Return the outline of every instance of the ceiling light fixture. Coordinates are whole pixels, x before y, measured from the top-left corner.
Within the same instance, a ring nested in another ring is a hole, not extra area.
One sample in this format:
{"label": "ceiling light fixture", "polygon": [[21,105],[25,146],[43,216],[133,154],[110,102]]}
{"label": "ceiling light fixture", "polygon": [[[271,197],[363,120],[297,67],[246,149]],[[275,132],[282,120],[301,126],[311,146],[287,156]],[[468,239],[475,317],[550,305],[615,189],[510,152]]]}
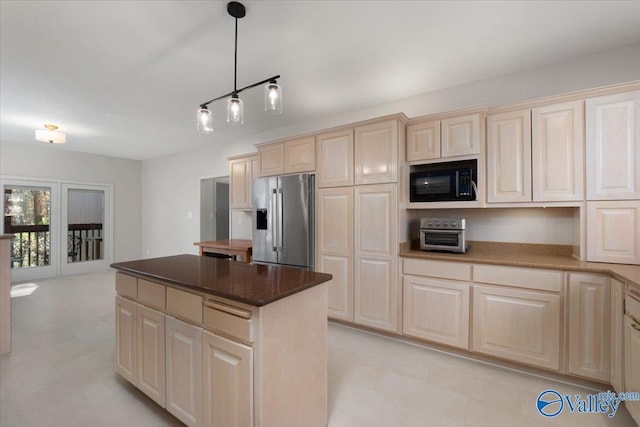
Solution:
{"label": "ceiling light fixture", "polygon": [[237,49],[238,19],[243,18],[246,14],[245,6],[238,2],[232,1],[227,4],[227,11],[235,20],[235,41],[234,64],[234,88],[232,92],[226,94],[210,100],[201,104],[197,112],[197,129],[202,132],[208,133],[213,131],[213,113],[208,109],[208,105],[221,99],[230,98],[227,103],[227,122],[236,125],[240,125],[244,123],[244,117],[243,102],[237,95],[243,91],[267,83],[265,87],[265,111],[275,114],[280,114],[282,111],[282,93],[280,85],[276,84],[281,75],[277,75],[237,90]]}
{"label": "ceiling light fixture", "polygon": [[39,141],[47,142],[52,143],[66,143],[66,135],[62,132],[57,130],[58,126],[50,124],[45,124],[44,126],[47,130],[35,130],[35,139]]}

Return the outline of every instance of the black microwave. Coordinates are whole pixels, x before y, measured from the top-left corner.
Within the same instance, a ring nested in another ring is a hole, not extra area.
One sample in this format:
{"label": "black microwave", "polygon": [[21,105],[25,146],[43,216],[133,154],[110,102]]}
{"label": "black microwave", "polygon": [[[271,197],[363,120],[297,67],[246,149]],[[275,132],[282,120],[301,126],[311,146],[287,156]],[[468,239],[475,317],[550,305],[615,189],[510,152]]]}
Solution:
{"label": "black microwave", "polygon": [[437,163],[411,166],[410,173],[410,202],[433,202],[456,201],[474,201],[477,197],[477,159]]}

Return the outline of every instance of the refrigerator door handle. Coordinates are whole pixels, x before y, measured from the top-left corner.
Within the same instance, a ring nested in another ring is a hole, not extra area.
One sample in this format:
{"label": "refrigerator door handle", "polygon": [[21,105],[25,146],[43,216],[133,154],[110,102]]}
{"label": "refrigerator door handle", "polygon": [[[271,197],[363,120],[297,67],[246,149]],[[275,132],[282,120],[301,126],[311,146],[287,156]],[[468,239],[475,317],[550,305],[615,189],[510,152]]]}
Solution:
{"label": "refrigerator door handle", "polygon": [[272,189],[271,200],[271,213],[270,218],[272,234],[273,238],[272,239],[272,251],[277,253],[278,247],[278,222],[277,218],[278,214],[277,208],[278,204],[277,195],[277,189]]}
{"label": "refrigerator door handle", "polygon": [[277,251],[282,253],[283,237],[283,231],[284,227],[283,220],[283,192],[282,188],[277,188],[276,207],[276,223],[277,221],[276,241]]}

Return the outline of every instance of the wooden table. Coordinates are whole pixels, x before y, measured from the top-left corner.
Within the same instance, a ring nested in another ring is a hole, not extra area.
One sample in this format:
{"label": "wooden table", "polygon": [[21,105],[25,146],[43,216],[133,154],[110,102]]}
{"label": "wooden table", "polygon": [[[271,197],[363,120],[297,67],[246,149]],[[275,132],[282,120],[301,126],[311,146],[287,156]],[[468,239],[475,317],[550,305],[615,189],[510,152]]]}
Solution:
{"label": "wooden table", "polygon": [[200,247],[199,253],[202,257],[206,253],[217,253],[235,256],[237,261],[250,262],[251,260],[252,246],[252,240],[236,239],[232,239],[230,240],[207,241],[201,242],[196,242],[193,244]]}

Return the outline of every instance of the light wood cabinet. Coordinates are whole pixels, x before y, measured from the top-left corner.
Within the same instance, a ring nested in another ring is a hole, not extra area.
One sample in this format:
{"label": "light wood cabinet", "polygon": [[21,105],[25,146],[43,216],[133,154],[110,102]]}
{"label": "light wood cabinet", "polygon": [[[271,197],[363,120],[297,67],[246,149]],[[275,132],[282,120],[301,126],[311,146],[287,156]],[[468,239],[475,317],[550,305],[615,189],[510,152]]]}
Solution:
{"label": "light wood cabinet", "polygon": [[116,335],[116,347],[115,364],[116,372],[133,384],[136,385],[136,368],[137,362],[136,351],[137,347],[136,330],[136,303],[120,296],[116,295],[115,301]]}
{"label": "light wood cabinet", "polygon": [[532,171],[533,201],[572,201],[584,199],[584,172],[583,168],[584,148],[584,101],[579,101],[570,102],[539,107],[532,110]]}
{"label": "light wood cabinet", "polygon": [[397,119],[355,127],[354,155],[355,167],[355,185],[397,182],[399,131],[399,123]]}
{"label": "light wood cabinet", "polygon": [[339,188],[321,189],[317,191],[317,244],[318,252],[317,271],[333,274],[332,280],[327,283],[328,289],[328,311],[329,317],[350,321],[354,321],[353,310],[353,275],[353,241],[354,187],[343,187]]}
{"label": "light wood cabinet", "polygon": [[560,304],[560,296],[542,292],[478,285],[473,285],[473,351],[552,370],[559,370]]}
{"label": "light wood cabinet", "polygon": [[624,352],[623,338],[624,330],[624,284],[617,280],[612,278],[610,281],[610,323],[611,327],[610,342],[610,382],[615,391],[619,393],[625,391],[624,382],[624,360],[623,356]]}
{"label": "light wood cabinet", "polygon": [[345,186],[350,186],[354,184],[354,133],[353,129],[346,129],[346,130],[324,134],[316,136],[317,159],[316,183],[319,188]]}
{"label": "light wood cabinet", "polygon": [[587,202],[587,261],[632,264],[640,264],[640,217],[640,200],[635,201],[609,201]]}
{"label": "light wood cabinet", "polygon": [[[628,315],[626,315],[624,320],[625,324],[624,328],[625,362],[625,391],[636,392],[640,392],[640,322]],[[625,406],[636,422],[640,423],[640,401],[626,401]]]}
{"label": "light wood cabinet", "polygon": [[398,328],[398,318],[397,253],[398,249],[397,236],[397,192],[395,184],[380,184],[382,185],[360,186],[355,189],[355,250],[354,319],[356,323],[396,332]]}
{"label": "light wood cabinet", "polygon": [[531,202],[531,126],[530,109],[491,115],[487,116],[487,181],[488,185],[487,198],[488,203],[505,202]]}
{"label": "light wood cabinet", "polygon": [[468,349],[469,341],[470,283],[426,277],[403,276],[403,334],[461,348]]}
{"label": "light wood cabinet", "polygon": [[180,321],[170,316],[166,316],[165,328],[166,332],[166,409],[177,418],[189,427],[198,427],[203,425],[202,410],[202,328]]}
{"label": "light wood cabinet", "polygon": [[480,154],[481,134],[480,125],[481,115],[478,113],[441,120],[441,157],[445,158],[458,156]]}
{"label": "light wood cabinet", "polygon": [[253,348],[227,339],[204,330],[202,337],[203,389],[204,411],[203,418],[205,426],[224,427],[232,426],[239,427],[249,427],[253,425]]}
{"label": "light wood cabinet", "polygon": [[136,386],[158,404],[164,408],[165,404],[165,318],[164,314],[146,307],[137,303],[136,312],[137,363],[136,370]]}
{"label": "light wood cabinet", "polygon": [[589,172],[586,177],[587,195],[587,200],[605,200],[640,199],[640,91],[629,92],[586,99],[586,168]]}
{"label": "light wood cabinet", "polygon": [[441,124],[439,120],[434,120],[407,126],[407,161],[438,159],[441,157]]}
{"label": "light wood cabinet", "polygon": [[270,176],[294,173],[307,172],[315,171],[316,165],[316,158],[315,137],[312,136],[273,143],[266,143],[257,146],[258,152],[258,162],[259,176]]}
{"label": "light wood cabinet", "polygon": [[569,273],[568,311],[569,315],[568,333],[569,351],[568,363],[569,373],[605,382],[609,382],[610,356],[610,295],[609,280],[607,276],[580,273]]}
{"label": "light wood cabinet", "polygon": [[257,156],[247,156],[249,157],[236,158],[229,160],[230,172],[229,180],[230,184],[230,189],[229,194],[230,198],[229,205],[230,209],[251,209],[251,192],[252,180],[254,177],[254,168],[257,162]]}

